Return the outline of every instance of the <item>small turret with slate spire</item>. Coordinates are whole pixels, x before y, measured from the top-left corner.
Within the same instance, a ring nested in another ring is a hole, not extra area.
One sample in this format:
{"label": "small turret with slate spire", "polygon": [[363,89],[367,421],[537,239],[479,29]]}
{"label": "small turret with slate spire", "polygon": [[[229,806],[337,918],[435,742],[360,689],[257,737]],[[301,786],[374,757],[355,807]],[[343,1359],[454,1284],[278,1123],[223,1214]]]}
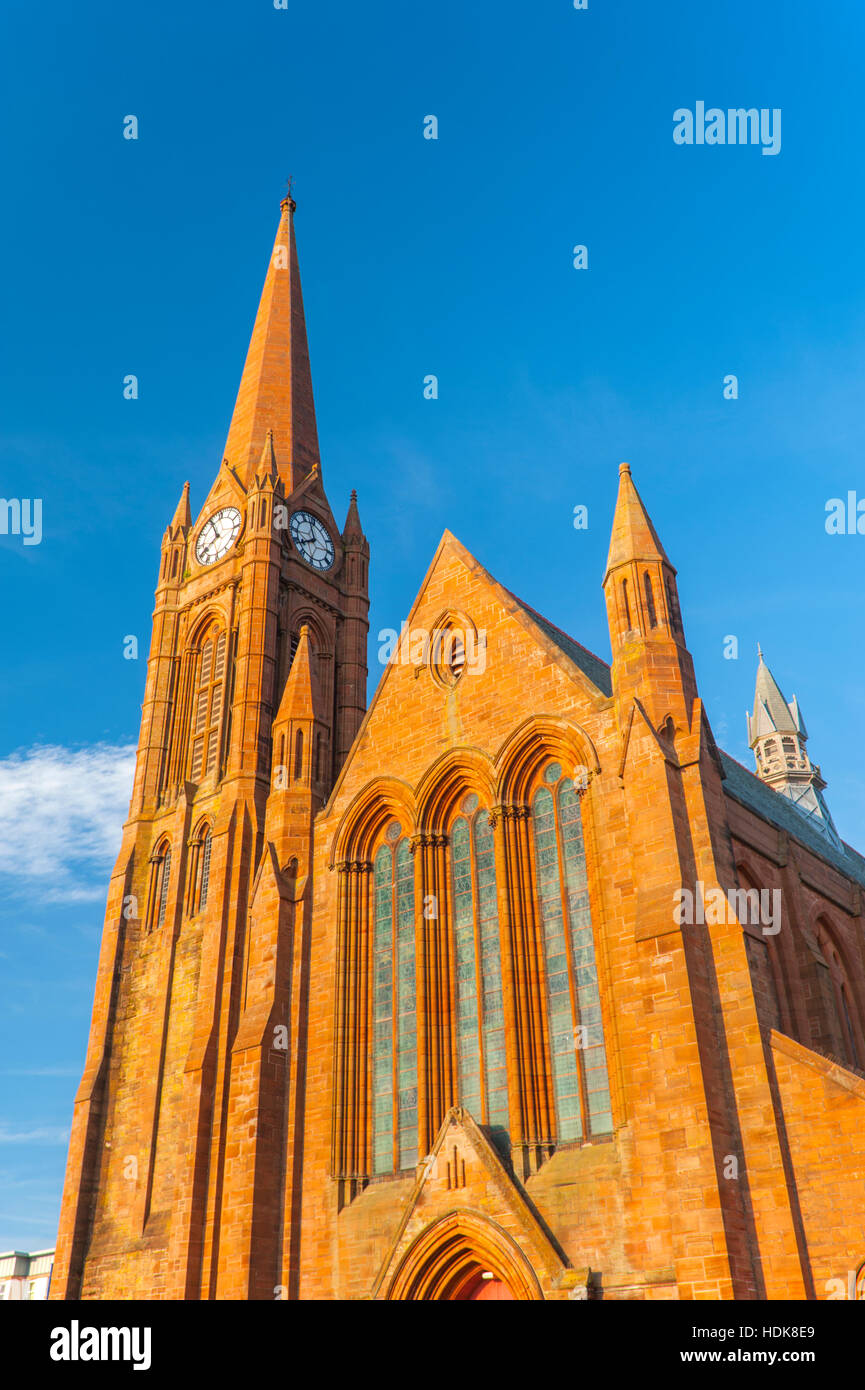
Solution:
{"label": "small turret with slate spire", "polygon": [[839,847],[841,843],[822,793],[826,785],[818,765],[812,763],[806,748],[808,733],[795,695],[787,702],[766,663],[761,649],[758,644],[758,667],[753,714],[746,714],[748,742],[755,754],[758,776],[776,791],[793,802],[816,828]]}

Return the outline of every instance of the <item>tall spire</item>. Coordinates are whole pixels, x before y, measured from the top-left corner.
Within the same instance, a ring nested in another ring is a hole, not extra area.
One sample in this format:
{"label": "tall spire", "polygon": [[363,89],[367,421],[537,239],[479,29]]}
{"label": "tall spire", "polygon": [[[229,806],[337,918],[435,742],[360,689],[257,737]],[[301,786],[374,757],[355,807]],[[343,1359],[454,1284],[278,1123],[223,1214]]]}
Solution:
{"label": "tall spire", "polygon": [[623,462],[619,468],[619,487],[603,584],[608,600],[608,614],[614,658],[622,644],[629,644],[635,640],[654,640],[670,638],[681,647],[685,646],[676,582],[676,571],[669,560],[633,481],[629,464]]}
{"label": "tall spire", "polygon": [[745,716],[749,745],[754,752],[759,777],[776,791],[794,803],[807,819],[839,848],[840,841],[822,793],[826,785],[819,767],[811,762],[806,746],[808,734],[795,696],[787,703],[758,646],[758,666],[753,714]]}
{"label": "tall spire", "polygon": [[629,463],[622,463],[619,468],[619,485],[604,583],[611,571],[622,565],[637,561],[660,561],[673,569],[633,481]]}
{"label": "tall spire", "polygon": [[273,435],[273,454],[287,493],[292,492],[320,460],[305,321],[293,219],[296,204],[290,196],[282,200],[280,220],[268,268],[224,452],[229,463],[245,484],[253,476],[262,456],[269,430]]}
{"label": "tall spire", "polygon": [[795,703],[788,704],[765,661],[762,651],[758,646],[758,669],[756,681],[753,715],[747,717],[749,745],[753,748],[758,739],[765,735],[777,733],[800,733],[798,707]]}
{"label": "tall spire", "polygon": [[630,466],[625,462],[619,466],[619,485],[604,583],[613,660],[612,673],[614,694],[627,708],[629,699],[638,699],[658,725],[670,715],[682,727],[690,727],[692,705],[697,693],[693,665],[685,640],[679,604],[675,570],[669,560],[632,479]]}

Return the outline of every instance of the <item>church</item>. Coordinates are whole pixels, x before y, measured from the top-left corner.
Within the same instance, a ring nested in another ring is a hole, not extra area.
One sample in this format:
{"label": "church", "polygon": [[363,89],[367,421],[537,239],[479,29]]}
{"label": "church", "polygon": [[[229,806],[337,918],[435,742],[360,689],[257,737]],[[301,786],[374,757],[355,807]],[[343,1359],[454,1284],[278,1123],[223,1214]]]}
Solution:
{"label": "church", "polygon": [[797,700],[787,701],[761,655],[749,732],[754,772],[717,748],[698,690],[672,565],[626,464],[620,465],[604,588],[612,661],[608,665],[514,594],[446,530],[367,709],[368,546],[354,492],[340,528],[322,474],[294,226],[295,202],[285,198],[221,465],[197,517],[186,485],[162,541],[134,787],[109,890],[85,1070],[76,1096],[51,1298],[154,1300],[800,1300],[865,1297],[865,859],[837,836]]}

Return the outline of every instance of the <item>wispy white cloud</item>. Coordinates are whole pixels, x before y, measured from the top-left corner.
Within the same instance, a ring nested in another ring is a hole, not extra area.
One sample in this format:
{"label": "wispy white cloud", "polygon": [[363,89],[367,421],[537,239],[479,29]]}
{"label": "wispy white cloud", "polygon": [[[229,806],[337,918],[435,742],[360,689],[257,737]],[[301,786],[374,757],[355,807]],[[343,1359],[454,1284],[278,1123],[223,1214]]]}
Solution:
{"label": "wispy white cloud", "polygon": [[0,1219],[12,1224],[46,1228],[56,1230],[58,1223],[57,1219],[48,1219],[4,1212],[0,1212]]}
{"label": "wispy white cloud", "polygon": [[7,1125],[0,1123],[0,1145],[21,1143],[30,1144],[64,1145],[68,1143],[69,1137],[69,1129],[57,1126],[40,1126],[29,1129],[15,1129]]}
{"label": "wispy white cloud", "polygon": [[105,895],[105,877],[119,846],[121,828],[127,814],[134,771],[135,749],[130,745],[100,744],[74,749],[51,745],[35,746],[0,759],[0,878],[5,880],[6,890],[38,895],[42,901],[92,901]]}
{"label": "wispy white cloud", "polygon": [[4,1076],[25,1077],[72,1077],[78,1075],[78,1070],[71,1068],[64,1068],[60,1067],[54,1068],[47,1067],[43,1068],[21,1069],[16,1068],[0,1070],[0,1075]]}

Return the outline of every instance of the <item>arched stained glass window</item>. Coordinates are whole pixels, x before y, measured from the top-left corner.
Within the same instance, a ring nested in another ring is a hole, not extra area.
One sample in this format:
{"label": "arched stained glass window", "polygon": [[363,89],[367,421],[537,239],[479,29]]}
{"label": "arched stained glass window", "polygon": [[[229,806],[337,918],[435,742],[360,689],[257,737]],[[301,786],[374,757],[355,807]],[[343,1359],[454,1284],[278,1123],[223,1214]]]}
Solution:
{"label": "arched stained glass window", "polygon": [[469,827],[466,819],[460,818],[454,823],[452,836],[453,901],[456,967],[458,1077],[460,1103],[470,1110],[475,1117],[481,1118],[480,1054],[475,956],[473,899]]}
{"label": "arched stained glass window", "polygon": [[393,1168],[393,940],[392,917],[392,851],[384,844],[375,855],[374,866],[373,1011],[372,1107],[373,1113],[373,1173],[378,1174],[391,1172]]}
{"label": "arched stained glass window", "polygon": [[559,1143],[578,1140],[612,1132],[610,1095],[587,881],[579,798],[571,781],[564,780],[555,795],[546,785],[537,790],[532,806],[538,897],[543,928],[552,1073]]}
{"label": "arched stained glass window", "polygon": [[487,1123],[506,1132],[509,1126],[509,1114],[505,1046],[501,961],[493,839],[493,832],[486,815],[480,814],[474,821],[474,844],[477,882],[477,912],[480,953],[479,970],[482,1006],[481,1013],[485,1079]]}
{"label": "arched stained glass window", "polygon": [[474,819],[471,829],[465,817],[457,818],[452,828],[453,913],[456,967],[457,1038],[459,1103],[467,1108],[479,1122],[493,1127],[495,1139],[507,1148],[509,1121],[500,948],[493,838],[487,814],[481,811]]}
{"label": "arched stained glass window", "polygon": [[417,1041],[414,902],[414,868],[407,838],[403,837],[395,846],[383,844],[375,855],[373,881],[373,1010],[372,1091],[372,1174],[379,1175],[414,1166],[417,1161],[418,1103],[417,1096]]}
{"label": "arched stained glass window", "polygon": [[395,885],[397,936],[396,947],[397,991],[397,1087],[398,1158],[400,1170],[417,1164],[418,1097],[417,1086],[417,1039],[413,862],[407,839],[402,839],[398,844],[395,857],[396,881]]}

